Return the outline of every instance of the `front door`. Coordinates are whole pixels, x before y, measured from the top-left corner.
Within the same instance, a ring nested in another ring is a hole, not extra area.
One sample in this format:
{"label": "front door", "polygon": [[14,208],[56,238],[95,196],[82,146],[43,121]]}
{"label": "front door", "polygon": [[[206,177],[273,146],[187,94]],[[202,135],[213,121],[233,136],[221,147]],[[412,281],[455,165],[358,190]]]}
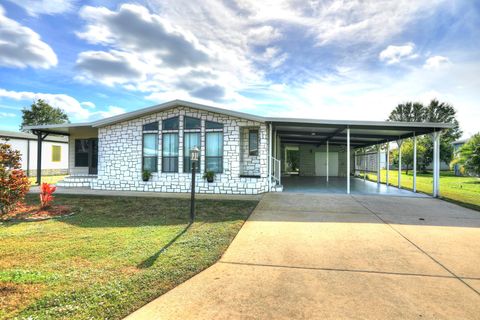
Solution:
{"label": "front door", "polygon": [[[318,176],[326,176],[326,161],[327,153],[325,152],[316,152],[315,155],[315,175]],[[338,176],[338,152],[330,152],[328,153],[329,165],[329,176]]]}
{"label": "front door", "polygon": [[89,174],[97,174],[98,160],[98,140],[99,139],[95,138],[93,139],[89,139],[89,155],[88,153],[89,160],[88,162]]}

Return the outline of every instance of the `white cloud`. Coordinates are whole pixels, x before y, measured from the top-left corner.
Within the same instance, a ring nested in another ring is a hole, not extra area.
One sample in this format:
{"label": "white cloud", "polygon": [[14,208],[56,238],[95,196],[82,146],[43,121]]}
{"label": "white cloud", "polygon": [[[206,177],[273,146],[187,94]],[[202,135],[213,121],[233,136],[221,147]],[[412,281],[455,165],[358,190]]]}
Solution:
{"label": "white cloud", "polygon": [[11,2],[23,8],[28,14],[32,16],[36,16],[41,14],[45,14],[50,15],[63,13],[71,11],[74,9],[76,0],[8,0]]}
{"label": "white cloud", "polygon": [[446,57],[442,56],[432,56],[427,59],[423,67],[426,69],[433,70],[439,69],[440,68],[451,64],[450,60]]}
{"label": "white cloud", "polygon": [[4,112],[0,112],[0,117],[4,117],[7,118],[16,117],[16,114],[12,113]]}
{"label": "white cloud", "polygon": [[257,28],[253,28],[248,31],[248,42],[254,45],[267,45],[273,41],[276,40],[280,39],[282,36],[281,32],[277,29],[269,25],[265,25]]}
{"label": "white cloud", "polygon": [[28,67],[49,69],[48,68],[57,65],[58,61],[55,53],[49,45],[42,41],[39,35],[31,29],[22,25],[6,16],[3,8],[0,4],[0,66],[22,68]]}
{"label": "white cloud", "polygon": [[43,99],[53,106],[64,110],[73,121],[85,121],[100,117],[101,118],[115,115],[126,112],[122,107],[110,106],[105,110],[92,111],[88,109],[95,109],[95,105],[91,102],[80,102],[76,99],[68,95],[64,94],[37,93],[25,91],[11,91],[0,88],[0,99],[2,98],[15,100],[32,102],[37,99]]}
{"label": "white cloud", "polygon": [[381,51],[379,55],[379,59],[386,62],[388,64],[394,64],[398,63],[403,60],[416,58],[418,55],[414,53],[415,44],[411,43],[409,43],[400,46],[390,45],[382,51]]}

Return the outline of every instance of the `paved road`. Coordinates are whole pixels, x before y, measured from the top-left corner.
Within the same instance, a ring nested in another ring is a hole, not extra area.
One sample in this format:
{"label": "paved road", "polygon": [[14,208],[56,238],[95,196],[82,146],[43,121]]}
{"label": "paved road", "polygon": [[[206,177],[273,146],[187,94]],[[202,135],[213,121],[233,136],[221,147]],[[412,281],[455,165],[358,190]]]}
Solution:
{"label": "paved road", "polygon": [[127,319],[337,319],[341,318],[370,319],[412,318],[433,319],[480,319],[480,213],[432,198],[298,194],[266,194],[220,261],[211,267],[130,315]]}

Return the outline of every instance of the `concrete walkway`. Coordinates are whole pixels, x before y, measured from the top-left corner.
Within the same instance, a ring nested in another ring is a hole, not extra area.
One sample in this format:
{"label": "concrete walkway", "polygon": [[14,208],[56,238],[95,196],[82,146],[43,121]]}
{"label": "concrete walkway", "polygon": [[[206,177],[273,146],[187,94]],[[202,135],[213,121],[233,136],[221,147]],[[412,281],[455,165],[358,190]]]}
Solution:
{"label": "concrete walkway", "polygon": [[480,319],[480,213],[432,198],[419,198],[378,196],[266,194],[219,262],[130,315],[127,319],[337,319],[341,318],[370,319]]}

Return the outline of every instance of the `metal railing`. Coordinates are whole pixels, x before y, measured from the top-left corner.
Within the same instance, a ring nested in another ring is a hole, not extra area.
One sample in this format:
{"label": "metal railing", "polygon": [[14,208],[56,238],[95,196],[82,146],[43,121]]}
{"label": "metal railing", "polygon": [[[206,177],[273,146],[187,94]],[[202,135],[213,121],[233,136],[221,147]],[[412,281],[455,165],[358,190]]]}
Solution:
{"label": "metal railing", "polygon": [[275,182],[275,185],[281,185],[281,161],[271,156],[270,157],[270,158],[272,166],[271,174],[270,178]]}

